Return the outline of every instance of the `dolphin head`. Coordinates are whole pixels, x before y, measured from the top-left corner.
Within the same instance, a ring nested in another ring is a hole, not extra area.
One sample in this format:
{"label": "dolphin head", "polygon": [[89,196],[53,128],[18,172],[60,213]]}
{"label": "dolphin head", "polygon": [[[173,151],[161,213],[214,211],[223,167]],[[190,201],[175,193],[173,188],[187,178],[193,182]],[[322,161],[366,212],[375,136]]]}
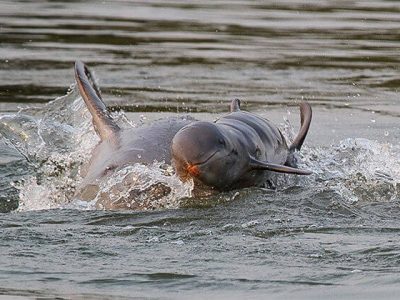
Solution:
{"label": "dolphin head", "polygon": [[241,159],[237,150],[237,145],[234,144],[215,123],[207,122],[196,122],[182,128],[174,137],[172,143],[172,160],[176,171],[181,180],[186,180],[192,178],[196,181],[198,180],[203,184],[221,190],[229,188],[240,176],[245,169],[244,164],[249,163]]}

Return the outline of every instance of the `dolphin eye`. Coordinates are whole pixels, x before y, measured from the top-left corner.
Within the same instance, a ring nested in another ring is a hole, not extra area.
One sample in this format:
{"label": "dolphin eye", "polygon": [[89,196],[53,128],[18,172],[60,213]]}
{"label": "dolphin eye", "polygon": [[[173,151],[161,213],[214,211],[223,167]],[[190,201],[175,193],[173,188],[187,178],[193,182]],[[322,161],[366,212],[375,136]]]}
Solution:
{"label": "dolphin eye", "polygon": [[221,137],[219,140],[218,138],[218,143],[225,146],[225,142]]}

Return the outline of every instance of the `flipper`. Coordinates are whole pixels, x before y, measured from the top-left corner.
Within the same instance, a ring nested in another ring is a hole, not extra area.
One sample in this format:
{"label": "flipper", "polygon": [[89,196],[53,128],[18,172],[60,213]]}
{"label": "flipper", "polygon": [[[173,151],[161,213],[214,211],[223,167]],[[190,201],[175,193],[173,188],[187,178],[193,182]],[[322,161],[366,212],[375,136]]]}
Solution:
{"label": "flipper", "polygon": [[235,112],[240,111],[240,101],[239,99],[235,99],[231,101],[230,108],[230,112]]}
{"label": "flipper", "polygon": [[309,129],[312,117],[312,110],[310,104],[306,102],[301,102],[300,105],[300,110],[301,126],[298,134],[289,148],[290,153],[291,152],[298,151],[300,150],[302,146]]}
{"label": "flipper", "polygon": [[92,116],[93,120],[93,124],[98,135],[99,135],[102,141],[116,135],[120,128],[115,122],[110,115],[108,111],[106,106],[102,100],[98,86],[97,86],[91,73],[87,67],[84,63],[80,61],[75,61],[75,76],[78,87],[81,95],[88,109]]}
{"label": "flipper", "polygon": [[250,159],[250,169],[255,170],[266,170],[274,172],[290,174],[304,175],[308,175],[312,174],[312,172],[307,170],[304,170],[284,165],[274,164],[260,161],[252,157]]}

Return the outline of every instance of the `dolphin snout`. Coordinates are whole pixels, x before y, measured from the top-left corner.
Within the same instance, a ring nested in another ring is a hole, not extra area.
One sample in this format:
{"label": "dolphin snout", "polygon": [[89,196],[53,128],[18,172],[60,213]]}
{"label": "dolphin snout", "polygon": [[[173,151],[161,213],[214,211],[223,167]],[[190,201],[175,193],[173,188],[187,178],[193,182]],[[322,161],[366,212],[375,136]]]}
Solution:
{"label": "dolphin snout", "polygon": [[200,171],[198,166],[196,165],[188,164],[187,168],[186,169],[188,173],[189,174],[195,177],[198,177],[200,175]]}

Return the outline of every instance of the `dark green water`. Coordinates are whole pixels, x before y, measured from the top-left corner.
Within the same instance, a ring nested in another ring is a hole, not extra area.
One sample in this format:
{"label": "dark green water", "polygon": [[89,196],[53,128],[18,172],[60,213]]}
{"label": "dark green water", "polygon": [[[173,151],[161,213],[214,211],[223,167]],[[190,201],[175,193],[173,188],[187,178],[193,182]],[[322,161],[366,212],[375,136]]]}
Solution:
{"label": "dark green water", "polygon": [[[0,1],[0,208],[3,213],[0,219],[0,299],[18,295],[23,298],[156,299],[356,299],[396,298],[400,291],[400,126],[400,105],[398,89],[400,85],[400,3],[393,1],[41,1],[4,1]],[[156,211],[94,211],[85,203],[69,201],[78,180],[77,170],[97,141],[87,113],[75,91],[64,97],[74,81],[72,64],[78,59],[86,62],[95,72],[107,103],[115,111],[124,110],[126,114],[115,114],[121,123],[139,125],[167,115],[186,112],[200,119],[211,120],[227,111],[229,100],[236,96],[244,100],[243,108],[267,117],[277,123],[289,138],[297,131],[298,117],[297,102],[308,100],[313,107],[314,119],[301,157],[303,166],[315,172],[308,178],[282,178],[277,191],[253,188],[202,199],[185,198],[188,191],[173,178],[161,175],[157,167],[126,170],[143,181],[165,181],[173,188],[175,194],[159,203]]]}

